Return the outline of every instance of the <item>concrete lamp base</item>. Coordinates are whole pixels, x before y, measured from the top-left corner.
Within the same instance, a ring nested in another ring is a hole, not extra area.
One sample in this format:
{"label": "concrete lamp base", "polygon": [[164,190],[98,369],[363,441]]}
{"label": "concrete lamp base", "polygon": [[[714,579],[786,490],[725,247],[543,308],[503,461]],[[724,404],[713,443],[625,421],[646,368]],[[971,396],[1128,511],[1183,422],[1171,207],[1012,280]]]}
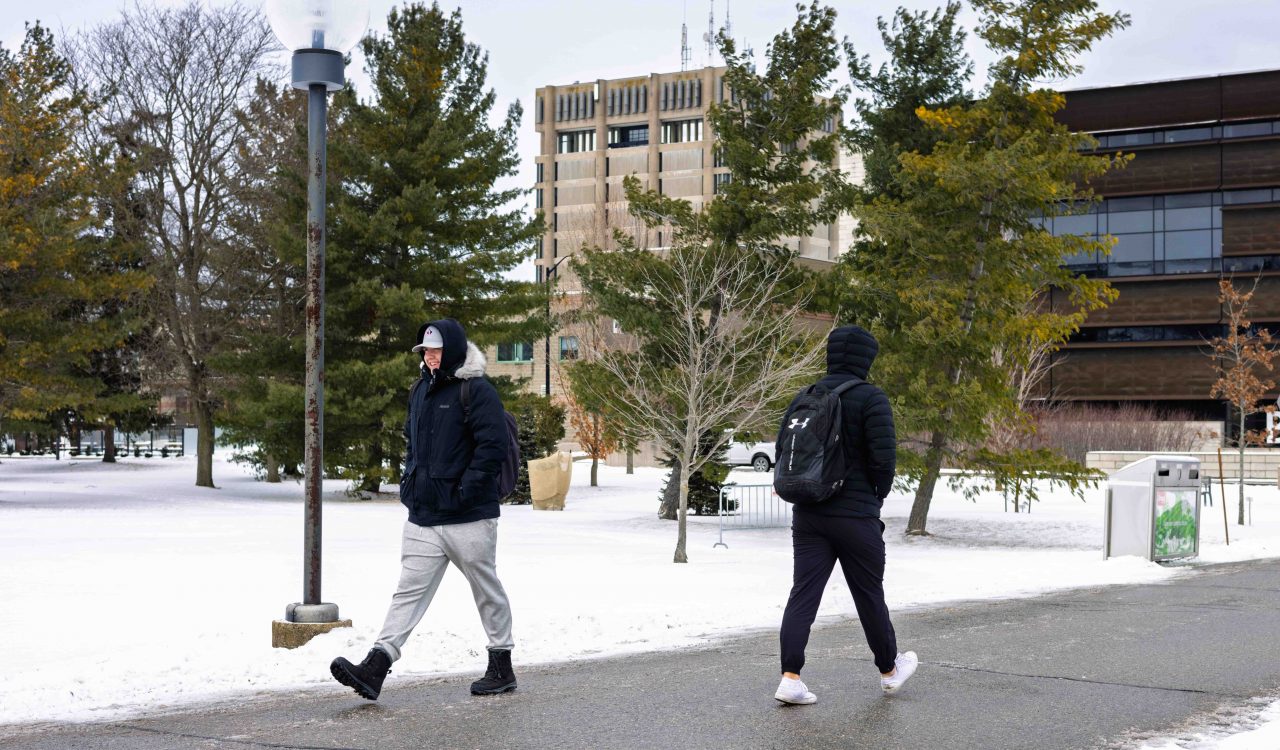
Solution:
{"label": "concrete lamp base", "polygon": [[352,620],[339,620],[337,604],[328,603],[310,605],[295,603],[287,606],[285,620],[273,620],[272,625],[272,648],[296,648],[306,644],[314,637],[338,628],[352,627]]}

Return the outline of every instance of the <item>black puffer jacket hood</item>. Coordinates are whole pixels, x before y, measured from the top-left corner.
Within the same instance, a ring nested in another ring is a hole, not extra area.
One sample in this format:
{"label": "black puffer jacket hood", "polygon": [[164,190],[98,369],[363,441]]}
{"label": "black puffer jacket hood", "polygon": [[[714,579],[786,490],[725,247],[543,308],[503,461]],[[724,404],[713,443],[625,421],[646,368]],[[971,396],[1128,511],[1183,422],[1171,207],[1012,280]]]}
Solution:
{"label": "black puffer jacket hood", "polygon": [[835,329],[829,334],[827,346],[827,373],[832,374],[840,374],[853,375],[866,381],[872,364],[878,353],[878,343],[871,333],[856,325],[847,325]]}
{"label": "black puffer jacket hood", "polygon": [[441,333],[444,343],[440,369],[442,374],[448,377],[453,377],[458,369],[466,361],[468,350],[468,341],[463,327],[455,319],[447,318],[424,323],[418,330],[414,343],[421,342],[428,327],[434,327]]}

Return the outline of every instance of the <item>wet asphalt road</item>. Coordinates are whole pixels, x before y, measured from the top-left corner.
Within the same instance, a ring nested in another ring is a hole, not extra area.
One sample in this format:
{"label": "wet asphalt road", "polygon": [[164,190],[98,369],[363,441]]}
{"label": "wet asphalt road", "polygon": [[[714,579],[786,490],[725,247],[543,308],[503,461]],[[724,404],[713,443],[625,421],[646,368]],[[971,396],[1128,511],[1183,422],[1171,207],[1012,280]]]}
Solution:
{"label": "wet asphalt road", "polygon": [[777,682],[777,634],[770,632],[730,639],[712,647],[532,668],[518,668],[520,690],[502,697],[474,698],[466,691],[473,676],[414,682],[391,675],[378,702],[366,702],[336,683],[328,690],[248,696],[239,703],[99,724],[0,727],[0,750],[130,750],[300,748],[383,750],[438,748],[897,748],[1075,750],[1118,747],[1139,737],[1172,733],[1185,721],[1202,721],[1216,710],[1246,707],[1252,697],[1280,694],[1280,560],[1203,567],[1165,584],[1085,589],[1033,599],[974,603],[894,614],[900,648],[917,650],[923,666],[898,696],[884,697],[856,619],[815,627],[804,678],[820,700],[813,706],[785,707],[771,699]]}

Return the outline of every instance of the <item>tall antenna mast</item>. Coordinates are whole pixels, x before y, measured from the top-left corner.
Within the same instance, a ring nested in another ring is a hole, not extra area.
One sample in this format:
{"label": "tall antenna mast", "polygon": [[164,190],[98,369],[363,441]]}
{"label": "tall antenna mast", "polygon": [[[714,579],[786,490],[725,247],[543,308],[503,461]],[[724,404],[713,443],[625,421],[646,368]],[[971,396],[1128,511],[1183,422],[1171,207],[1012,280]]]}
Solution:
{"label": "tall antenna mast", "polygon": [[732,27],[730,13],[730,0],[726,0],[726,12],[724,30],[725,38],[732,39]]}
{"label": "tall antenna mast", "polygon": [[687,0],[685,6],[685,19],[682,23],[681,42],[681,71],[687,70],[691,59],[691,51],[687,42]]}
{"label": "tall antenna mast", "polygon": [[703,37],[706,49],[706,65],[709,67],[713,65],[715,46],[714,0],[710,0],[710,5],[707,31]]}

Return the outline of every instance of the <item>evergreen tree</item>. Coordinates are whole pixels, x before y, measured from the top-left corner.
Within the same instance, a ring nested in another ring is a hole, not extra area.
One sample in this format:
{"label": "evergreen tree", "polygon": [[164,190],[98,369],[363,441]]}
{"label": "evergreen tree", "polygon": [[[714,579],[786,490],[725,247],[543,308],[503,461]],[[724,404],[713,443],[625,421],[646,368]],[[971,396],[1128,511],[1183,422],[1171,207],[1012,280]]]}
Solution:
{"label": "evergreen tree", "polygon": [[410,4],[389,14],[386,35],[365,38],[362,49],[374,95],[372,103],[359,102],[349,89],[337,98],[348,113],[347,133],[334,143],[330,153],[343,181],[335,208],[328,262],[326,328],[326,462],[330,470],[357,480],[360,490],[376,491],[381,481],[397,479],[404,448],[402,433],[408,390],[417,369],[411,341],[422,322],[443,317],[457,318],[477,345],[539,338],[547,332],[542,285],[510,280],[504,274],[532,254],[543,224],[510,205],[524,190],[495,188],[499,180],[517,173],[516,137],[522,109],[514,102],[497,128],[488,124],[496,94],[486,87],[487,54],[465,40],[460,11],[447,15],[436,5]]}
{"label": "evergreen tree", "polygon": [[889,60],[873,71],[868,55],[860,55],[852,43],[846,42],[845,49],[850,77],[856,89],[865,92],[868,98],[855,98],[854,108],[858,118],[849,131],[850,141],[862,158],[865,176],[860,189],[866,197],[893,193],[899,154],[913,152],[928,154],[940,136],[938,131],[927,126],[915,113],[920,106],[940,107],[960,105],[969,99],[965,87],[974,67],[963,50],[966,34],[957,24],[960,2],[950,0],[943,10],[913,12],[898,7],[891,22],[879,17],[876,25]]}
{"label": "evergreen tree", "polygon": [[[883,250],[859,259],[858,293],[875,302],[868,320],[883,345],[876,365],[882,379],[897,385],[890,393],[902,436],[899,464],[906,476],[919,482],[907,532],[924,535],[931,497],[943,463],[1017,473],[1038,457],[1028,454],[1015,463],[980,454],[991,418],[1019,419],[1008,375],[1010,365],[1031,348],[1025,342],[1063,342],[1090,311],[1108,303],[1114,294],[1105,282],[1075,276],[1061,266],[1064,258],[1080,252],[1107,251],[1111,243],[1096,237],[1052,236],[1036,218],[1077,211],[1093,197],[1087,182],[1121,160],[1087,153],[1095,142],[1085,134],[1071,133],[1053,118],[1065,99],[1038,82],[1068,76],[1080,70],[1072,60],[1096,41],[1128,25],[1126,15],[1099,13],[1093,0],[973,0],[982,20],[977,33],[1000,57],[990,70],[990,81],[981,98],[970,104],[917,109],[918,117],[938,135],[931,153],[901,152],[892,189],[859,209],[863,232]],[[1036,295],[1051,285],[1071,298],[1075,311],[1060,312],[1030,306]],[[1075,490],[1088,474],[1068,473],[1064,479]],[[996,350],[1003,351],[1004,364],[993,361]]]}
{"label": "evergreen tree", "polygon": [[[877,25],[888,60],[873,68],[868,54],[860,54],[851,42],[844,43],[849,75],[854,87],[865,95],[852,100],[856,118],[847,131],[847,144],[862,160],[865,175],[858,189],[858,202],[867,203],[879,196],[897,196],[896,174],[901,153],[929,154],[943,134],[927,125],[916,113],[920,107],[960,106],[972,98],[966,87],[974,68],[964,51],[965,31],[956,23],[961,6],[953,0],[943,10],[913,12],[899,7],[890,22],[878,17]],[[852,248],[846,248],[831,272],[819,279],[818,304],[844,321],[868,321],[882,312],[882,301],[857,279],[865,277],[871,270],[861,261],[885,254],[879,238],[870,237],[859,227]]]}
{"label": "evergreen tree", "polygon": [[123,303],[146,287],[147,277],[130,262],[126,248],[104,238],[104,214],[94,202],[103,181],[110,182],[110,154],[102,150],[83,151],[75,140],[85,129],[93,106],[83,90],[73,84],[70,64],[59,54],[47,29],[29,25],[24,41],[16,54],[0,46],[0,417],[54,423],[68,413],[122,410],[128,406],[103,378],[105,361],[131,336],[119,313]]}

